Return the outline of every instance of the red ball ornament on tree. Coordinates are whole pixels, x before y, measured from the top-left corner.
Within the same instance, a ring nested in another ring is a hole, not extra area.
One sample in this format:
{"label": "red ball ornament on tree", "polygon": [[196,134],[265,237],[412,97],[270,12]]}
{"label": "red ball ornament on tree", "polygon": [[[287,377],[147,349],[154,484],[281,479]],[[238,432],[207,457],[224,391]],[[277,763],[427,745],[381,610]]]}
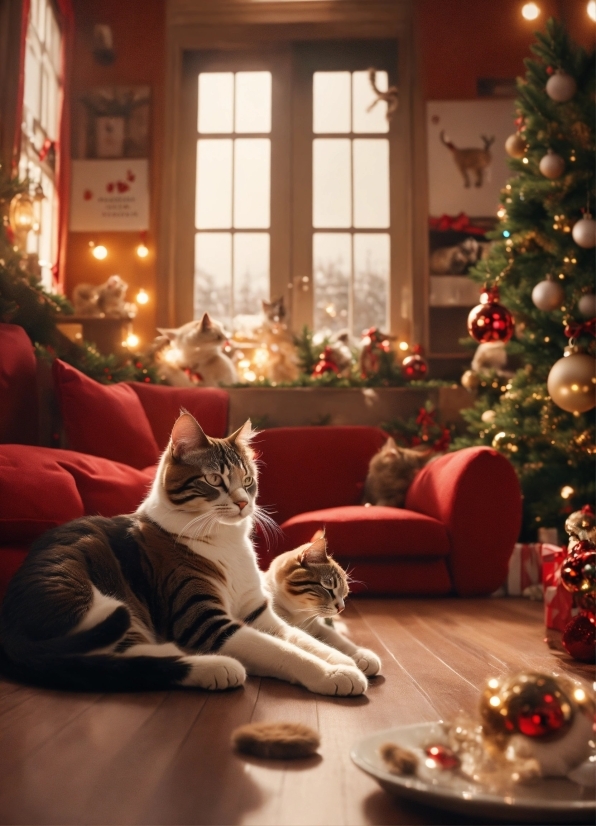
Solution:
{"label": "red ball ornament on tree", "polygon": [[596,628],[594,618],[586,613],[582,613],[572,619],[567,625],[563,633],[562,642],[564,648],[573,658],[579,661],[589,663],[594,663],[596,658],[595,636]]}
{"label": "red ball ornament on tree", "polygon": [[403,360],[401,368],[402,376],[407,380],[420,380],[424,378],[428,371],[428,365],[422,354],[424,349],[419,345],[413,346],[413,355],[407,357]]}
{"label": "red ball ornament on tree", "polygon": [[320,354],[319,361],[316,365],[312,373],[312,377],[318,377],[330,372],[337,374],[340,372],[339,368],[335,362],[333,356],[333,350],[329,347],[325,347],[323,353]]}
{"label": "red ball ornament on tree", "polygon": [[573,593],[592,593],[596,592],[596,550],[590,550],[580,553],[574,552],[573,556],[568,556],[564,561],[561,571],[561,582],[567,590]]}
{"label": "red ball ornament on tree", "polygon": [[507,342],[511,339],[514,329],[513,317],[508,309],[499,303],[499,295],[496,287],[485,289],[480,298],[481,303],[470,311],[467,322],[468,331],[471,337],[479,343],[494,342]]}

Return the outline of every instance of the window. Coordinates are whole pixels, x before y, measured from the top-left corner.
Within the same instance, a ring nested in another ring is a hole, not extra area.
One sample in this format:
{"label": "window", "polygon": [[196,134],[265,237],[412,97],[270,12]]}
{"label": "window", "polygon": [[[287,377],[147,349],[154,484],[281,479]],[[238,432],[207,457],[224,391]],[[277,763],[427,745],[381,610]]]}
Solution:
{"label": "window", "polygon": [[240,71],[236,72],[201,72],[198,76],[198,136],[196,149],[194,303],[194,317],[200,317],[206,310],[234,329],[241,323],[241,315],[257,313],[261,299],[269,296],[270,248],[271,100],[272,75],[267,71]]}
{"label": "window", "polygon": [[[387,102],[378,100],[370,81],[369,66],[376,66],[375,84],[382,92],[395,82],[397,57],[395,41],[279,44],[260,55],[245,53],[189,53],[185,65],[180,157],[184,159],[180,168],[178,204],[182,220],[177,227],[177,323],[188,320],[190,306],[195,319],[207,310],[234,330],[243,327],[247,316],[259,316],[261,300],[285,295],[292,327],[297,330],[305,323],[324,334],[347,329],[357,338],[372,325],[389,330],[394,252],[392,236],[391,169],[398,160],[392,128],[386,117]],[[195,210],[191,230],[189,210]]]}
{"label": "window", "polygon": [[22,138],[19,172],[20,178],[28,178],[36,190],[36,207],[38,211],[36,218],[36,231],[28,233],[27,252],[38,256],[42,284],[50,290],[53,285],[53,269],[57,259],[58,241],[58,204],[55,171],[55,146],[59,133],[59,115],[62,90],[61,63],[62,35],[52,3],[48,0],[32,0],[26,36]]}

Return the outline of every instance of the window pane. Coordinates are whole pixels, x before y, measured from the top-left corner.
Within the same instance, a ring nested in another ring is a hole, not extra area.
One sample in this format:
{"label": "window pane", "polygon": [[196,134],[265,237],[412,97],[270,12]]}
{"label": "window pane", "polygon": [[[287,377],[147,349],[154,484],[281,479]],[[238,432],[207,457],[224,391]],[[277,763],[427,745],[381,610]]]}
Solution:
{"label": "window pane", "polygon": [[200,73],[198,87],[198,131],[205,133],[231,133],[233,129],[233,111],[234,75],[230,72],[225,73]]}
{"label": "window pane", "polygon": [[352,331],[354,336],[360,337],[365,329],[375,326],[384,331],[388,331],[388,300],[390,261],[390,234],[354,234],[354,277],[353,296],[354,302]]}
{"label": "window pane", "polygon": [[201,229],[230,228],[232,217],[232,139],[202,139],[197,142],[196,201],[195,214],[196,228]]}
{"label": "window pane", "polygon": [[314,233],[313,238],[313,277],[314,299],[314,329],[319,332],[333,332],[349,327],[349,306],[351,263],[351,236],[346,233]]}
{"label": "window pane", "polygon": [[261,315],[261,299],[269,299],[269,233],[236,233],[234,237],[234,319],[232,327],[243,326],[238,315]]}
{"label": "window pane", "polygon": [[313,144],[313,226],[319,228],[327,227],[332,228],[351,227],[351,184],[350,165],[351,143],[349,139],[314,139]]}
{"label": "window pane", "polygon": [[[388,132],[389,126],[386,118],[387,102],[379,101],[372,106],[377,96],[371,85],[368,71],[353,72],[352,81],[353,122],[352,131],[358,133],[366,132],[379,133]],[[388,87],[388,76],[386,71],[376,71],[375,82],[380,91],[386,91]],[[371,105],[373,109],[368,110]]]}
{"label": "window pane", "polygon": [[207,311],[225,325],[229,325],[231,316],[231,256],[232,250],[230,233],[198,233],[195,237],[194,305],[194,318],[201,318],[203,313]]}
{"label": "window pane", "polygon": [[235,140],[234,177],[234,226],[238,228],[268,228],[270,224],[270,139],[253,138]]}
{"label": "window pane", "polygon": [[315,72],[313,76],[313,132],[318,133],[345,133],[350,132],[350,86],[351,78],[349,72]]}
{"label": "window pane", "polygon": [[271,131],[271,72],[237,72],[236,76],[235,117],[235,132],[267,133]]}
{"label": "window pane", "polygon": [[35,118],[39,118],[41,72],[38,58],[36,52],[29,43],[26,49],[25,62],[24,93],[24,103],[28,110]]}
{"label": "window pane", "polygon": [[384,228],[389,227],[389,145],[387,139],[354,139],[353,144],[354,188],[354,226],[360,228]]}

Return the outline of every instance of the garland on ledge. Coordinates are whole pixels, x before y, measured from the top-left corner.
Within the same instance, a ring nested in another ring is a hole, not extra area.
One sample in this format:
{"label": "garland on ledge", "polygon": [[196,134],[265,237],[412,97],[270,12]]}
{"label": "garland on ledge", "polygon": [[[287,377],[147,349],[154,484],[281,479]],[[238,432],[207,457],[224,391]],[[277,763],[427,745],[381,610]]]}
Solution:
{"label": "garland on ledge", "polygon": [[418,414],[405,421],[398,419],[393,420],[381,424],[382,429],[389,433],[398,445],[409,448],[425,447],[434,452],[441,453],[449,448],[452,436],[452,429],[441,424],[436,421],[436,410],[431,402],[427,401],[424,407],[420,408]]}
{"label": "garland on ledge", "polygon": [[159,383],[156,369],[144,355],[129,353],[121,355],[102,355],[93,344],[86,342],[74,343],[61,333],[56,324],[57,318],[73,315],[73,307],[63,295],[45,290],[31,265],[31,259],[14,243],[15,239],[7,214],[9,204],[14,197],[28,190],[27,182],[6,178],[0,165],[0,209],[3,217],[0,235],[0,322],[18,325],[24,329],[35,347],[38,357],[49,360],[58,357],[99,382],[106,384],[128,381]]}

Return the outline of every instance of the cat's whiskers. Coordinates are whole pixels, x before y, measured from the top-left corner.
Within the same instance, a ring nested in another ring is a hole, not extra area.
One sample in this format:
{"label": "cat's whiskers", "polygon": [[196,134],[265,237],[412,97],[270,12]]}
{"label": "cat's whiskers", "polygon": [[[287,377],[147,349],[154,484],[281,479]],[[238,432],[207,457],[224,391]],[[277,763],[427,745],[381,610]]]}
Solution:
{"label": "cat's whiskers", "polygon": [[267,549],[270,549],[273,543],[276,543],[279,537],[284,536],[279,526],[269,514],[265,508],[255,505],[253,514],[255,527],[258,526],[260,527],[265,540]]}

